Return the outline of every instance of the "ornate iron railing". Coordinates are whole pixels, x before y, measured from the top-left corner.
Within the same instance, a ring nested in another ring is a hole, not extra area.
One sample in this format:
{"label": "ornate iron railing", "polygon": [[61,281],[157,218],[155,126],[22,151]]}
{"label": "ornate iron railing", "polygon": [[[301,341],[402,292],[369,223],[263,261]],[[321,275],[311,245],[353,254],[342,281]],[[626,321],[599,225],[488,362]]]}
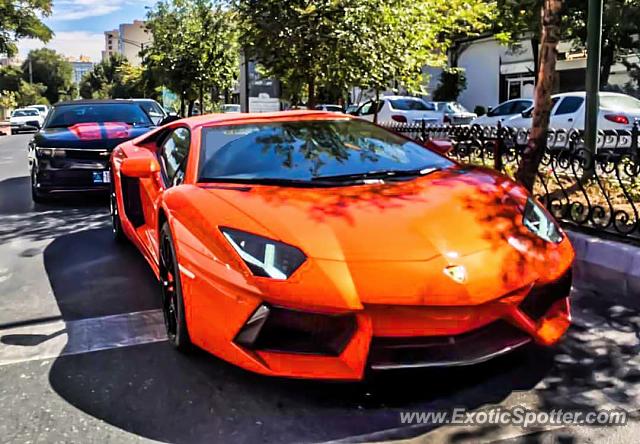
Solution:
{"label": "ornate iron railing", "polygon": [[[534,194],[562,224],[608,233],[632,241],[640,242],[640,168],[639,129],[635,124],[632,130],[600,130],[595,154],[585,148],[582,131],[570,130],[549,130],[545,153],[539,168]],[[494,168],[514,178],[522,153],[527,144],[529,131],[525,129],[518,130],[504,127],[456,126],[436,126],[393,124],[386,128],[417,140],[440,139],[450,139],[454,147],[447,155],[458,162]]]}

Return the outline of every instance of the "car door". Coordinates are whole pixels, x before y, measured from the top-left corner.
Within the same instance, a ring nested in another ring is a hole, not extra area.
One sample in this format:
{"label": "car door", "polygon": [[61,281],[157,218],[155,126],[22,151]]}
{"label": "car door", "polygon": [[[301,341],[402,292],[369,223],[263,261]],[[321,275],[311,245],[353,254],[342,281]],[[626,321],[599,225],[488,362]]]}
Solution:
{"label": "car door", "polygon": [[508,118],[512,114],[511,109],[512,111],[513,102],[509,101],[499,105],[495,108],[489,111],[486,115],[479,119],[479,123],[483,125],[495,125],[499,122],[502,122]]}
{"label": "car door", "polygon": [[169,131],[159,144],[157,154],[161,169],[160,179],[154,177],[141,180],[142,196],[145,222],[144,233],[139,233],[141,238],[150,246],[150,251],[157,260],[158,248],[158,234],[157,219],[159,199],[163,191],[170,188],[181,184],[185,175],[191,138],[190,130],[185,127],[179,127]]}
{"label": "car door", "polygon": [[557,129],[572,129],[579,119],[580,112],[583,112],[584,98],[577,96],[566,96],[559,102],[554,110],[553,110],[550,122],[550,127]]}
{"label": "car door", "polygon": [[376,102],[372,100],[364,103],[357,111],[357,115],[359,118],[373,122],[376,109]]}

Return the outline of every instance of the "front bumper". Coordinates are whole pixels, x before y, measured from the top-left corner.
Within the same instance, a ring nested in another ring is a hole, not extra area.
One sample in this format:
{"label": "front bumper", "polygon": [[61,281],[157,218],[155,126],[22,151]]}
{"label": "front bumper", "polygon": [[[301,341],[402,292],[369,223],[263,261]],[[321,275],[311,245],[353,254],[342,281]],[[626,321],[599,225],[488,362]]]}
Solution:
{"label": "front bumper", "polygon": [[41,128],[40,127],[39,123],[35,122],[29,122],[25,123],[11,123],[10,126],[12,131],[37,131]]}
{"label": "front bumper", "polygon": [[84,159],[66,159],[39,159],[34,171],[35,185],[38,192],[45,194],[95,192],[101,193],[110,191],[110,177],[108,160]]}
{"label": "front bumper", "polygon": [[[486,361],[533,342],[543,345],[552,345],[560,340],[570,325],[570,306],[568,296],[571,286],[571,271],[557,281],[538,288],[529,286],[500,299],[476,306],[444,307],[365,306],[364,310],[356,314],[357,328],[340,354],[336,356],[301,353],[269,349],[249,349],[236,341],[235,345],[242,349],[254,362],[246,368],[268,375],[323,379],[360,380],[367,369],[386,370],[408,368],[443,367],[471,365]],[[283,332],[283,338],[297,336]]]}

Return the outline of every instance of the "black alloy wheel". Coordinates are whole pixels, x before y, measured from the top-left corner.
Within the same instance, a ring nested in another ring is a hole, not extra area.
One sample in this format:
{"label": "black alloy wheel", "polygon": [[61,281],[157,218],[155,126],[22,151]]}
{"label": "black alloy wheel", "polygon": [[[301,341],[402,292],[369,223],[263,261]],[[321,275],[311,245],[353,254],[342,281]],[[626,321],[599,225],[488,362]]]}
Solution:
{"label": "black alloy wheel", "polygon": [[160,238],[160,277],[162,289],[162,305],[166,330],[169,342],[177,349],[182,352],[190,351],[192,347],[187,328],[179,269],[169,225],[165,223],[162,228]]}

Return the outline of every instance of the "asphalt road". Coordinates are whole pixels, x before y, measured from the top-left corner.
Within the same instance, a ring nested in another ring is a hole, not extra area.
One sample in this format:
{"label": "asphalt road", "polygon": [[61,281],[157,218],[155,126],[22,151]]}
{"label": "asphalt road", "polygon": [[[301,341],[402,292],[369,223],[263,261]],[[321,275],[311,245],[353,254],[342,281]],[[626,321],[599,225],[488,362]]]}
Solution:
{"label": "asphalt road", "polygon": [[[504,427],[469,427],[402,426],[398,412],[465,407],[473,409],[489,405],[523,405],[538,409],[620,407],[632,412],[639,408],[640,316],[634,295],[612,294],[605,283],[595,291],[575,291],[574,324],[566,340],[554,350],[532,347],[479,366],[441,371],[415,371],[372,374],[365,382],[354,384],[273,379],[254,375],[231,366],[201,351],[186,356],[173,351],[162,337],[157,284],[142,258],[130,247],[111,242],[106,200],[76,200],[36,206],[30,200],[26,152],[29,135],[0,137],[0,407],[0,442],[136,442],[148,440],[181,443],[273,443],[342,441],[347,442],[419,438],[419,442],[487,442],[506,439],[510,442],[574,442],[612,435],[611,429],[561,429],[520,437],[533,430]],[[581,280],[603,272],[580,264],[577,274]],[[615,430],[622,441],[633,436],[633,424]],[[616,281],[624,276],[609,276]]]}

